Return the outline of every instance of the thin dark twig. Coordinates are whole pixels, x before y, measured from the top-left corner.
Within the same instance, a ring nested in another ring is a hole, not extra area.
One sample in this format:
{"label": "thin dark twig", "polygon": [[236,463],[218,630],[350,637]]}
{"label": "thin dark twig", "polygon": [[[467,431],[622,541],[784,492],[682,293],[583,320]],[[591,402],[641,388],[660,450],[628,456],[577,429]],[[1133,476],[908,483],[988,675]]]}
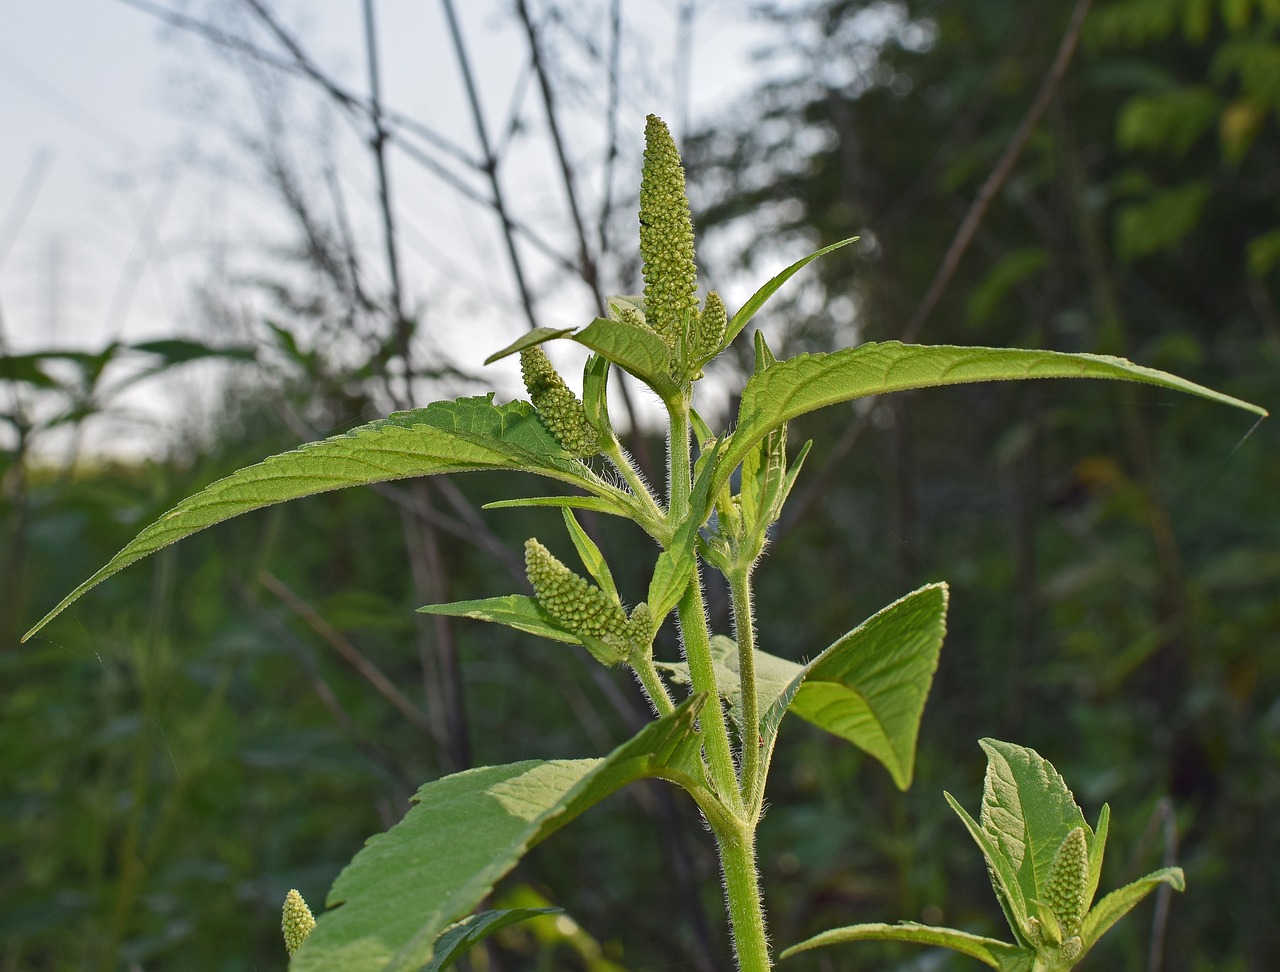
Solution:
{"label": "thin dark twig", "polygon": [[45,145],[40,148],[33,157],[21,184],[0,226],[0,269],[4,265],[10,249],[19,236],[23,226],[37,199],[50,170],[53,154],[49,146]]}
{"label": "thin dark twig", "polygon": [[[925,295],[902,332],[900,339],[907,343],[914,343],[951,281],[967,249],[995,198],[1004,186],[1036,126],[1058,90],[1077,47],[1092,0],[1078,0],[1067,26],[1055,58],[1043,79],[1036,95],[1001,156],[984,182],[956,232]],[[849,426],[830,452],[826,463],[793,505],[780,527],[781,534],[801,518],[819,500],[835,477],[837,468],[865,433],[875,409],[876,395],[864,400],[864,410]]]}
{"label": "thin dark twig", "polygon": [[498,161],[492,151],[485,121],[469,60],[452,0],[441,0],[448,21],[451,39],[467,93],[474,125],[484,158],[484,169],[489,179],[492,196],[492,205],[501,222],[512,270],[530,328],[537,328],[537,320],[531,295],[525,279],[521,260],[515,242],[514,225],[509,215],[498,174]]}
{"label": "thin dark twig", "polygon": [[264,570],[259,576],[258,581],[279,599],[344,659],[399,711],[412,723],[427,732],[431,731],[430,723],[421,710],[409,700],[379,668],[317,612],[313,607],[270,572]]}
{"label": "thin dark twig", "polygon": [[[1163,882],[1157,889],[1154,914],[1153,914],[1147,972],[1159,972],[1163,967],[1164,948],[1173,889]],[[1166,796],[1157,803],[1156,810],[1161,822],[1163,850],[1162,866],[1171,868],[1176,862],[1178,844],[1177,821],[1171,801]]]}
{"label": "thin dark twig", "polygon": [[597,314],[604,315],[605,306],[598,279],[596,262],[591,254],[585,225],[579,205],[573,170],[562,137],[554,95],[541,50],[537,31],[529,12],[526,0],[517,0],[516,8],[527,35],[533,69],[538,80],[546,115],[548,128],[559,166],[567,203],[578,244],[579,264],[578,273],[589,288],[595,301]]}
{"label": "thin dark twig", "polygon": [[1083,26],[1093,0],[1077,0],[1055,58],[1044,78],[1035,97],[996,164],[982,185],[951,242],[933,280],[912,317],[904,329],[901,339],[909,344],[915,341],[950,283],[979,226],[995,198],[1003,188],[1035,128],[1054,97],[1078,46]]}
{"label": "thin dark twig", "polygon": [[603,181],[603,195],[598,223],[598,241],[597,250],[602,258],[609,250],[608,226],[612,215],[614,173],[619,154],[618,124],[620,93],[621,32],[622,27],[621,0],[612,0],[610,14],[610,32],[608,62],[608,88],[606,118],[607,131]]}

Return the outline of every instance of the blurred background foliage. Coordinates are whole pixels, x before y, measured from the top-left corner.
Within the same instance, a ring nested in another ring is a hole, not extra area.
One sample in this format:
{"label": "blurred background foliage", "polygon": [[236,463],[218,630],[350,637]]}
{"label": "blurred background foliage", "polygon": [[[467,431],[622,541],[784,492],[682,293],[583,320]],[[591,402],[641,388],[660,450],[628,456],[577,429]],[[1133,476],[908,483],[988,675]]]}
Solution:
{"label": "blurred background foliage", "polygon": [[[291,886],[319,905],[332,878],[368,835],[396,821],[419,783],[473,764],[606,752],[646,717],[633,686],[559,646],[413,614],[419,603],[523,590],[519,543],[536,532],[565,558],[556,516],[536,511],[476,512],[485,501],[543,490],[530,479],[490,475],[328,495],[247,517],[186,541],[97,589],[32,644],[17,646],[20,631],[174,501],[241,465],[403,404],[415,380],[437,397],[480,390],[472,377],[406,349],[421,321],[360,289],[349,251],[298,210],[299,256],[268,288],[279,312],[244,335],[212,301],[207,339],[0,358],[12,447],[3,457],[4,590],[0,628],[0,970],[283,968],[277,908]],[[950,633],[923,726],[915,787],[904,795],[855,749],[796,724],[783,734],[761,841],[772,940],[780,946],[851,921],[913,919],[1000,934],[1001,920],[975,851],[940,794],[978,805],[985,734],[1033,746],[1060,768],[1090,817],[1108,800],[1115,811],[1104,889],[1175,859],[1187,870],[1188,893],[1143,909],[1109,936],[1082,967],[1231,972],[1279,967],[1280,806],[1280,433],[1210,405],[1132,385],[1030,383],[928,391],[821,413],[798,421],[791,440],[818,442],[757,582],[762,648],[808,658],[879,606],[932,579],[952,583]],[[824,1],[759,11],[777,24],[768,81],[686,142],[686,160],[709,279],[762,272],[787,240],[815,247],[858,233],[863,241],[818,263],[772,306],[764,325],[779,356],[892,337],[1122,354],[1276,409],[1280,350],[1280,6],[1273,0]],[[504,902],[563,905],[571,916],[515,928],[473,959],[475,969],[725,969],[729,960],[713,852],[693,810],[657,786],[634,789],[536,852],[498,892]],[[76,429],[141,372],[179,370],[212,355],[231,364],[220,417],[168,455],[145,460],[57,462],[34,447],[58,429]],[[795,968],[962,969],[965,959],[872,945],[794,959]],[[927,299],[954,237],[1047,84],[1049,98],[932,306]],[[624,595],[639,597],[649,556],[638,535],[604,519],[588,524],[614,563]],[[717,363],[710,381],[730,386],[748,365],[742,357]],[[723,591],[711,590],[722,631],[729,625]],[[1064,36],[1079,44],[1054,76]]]}

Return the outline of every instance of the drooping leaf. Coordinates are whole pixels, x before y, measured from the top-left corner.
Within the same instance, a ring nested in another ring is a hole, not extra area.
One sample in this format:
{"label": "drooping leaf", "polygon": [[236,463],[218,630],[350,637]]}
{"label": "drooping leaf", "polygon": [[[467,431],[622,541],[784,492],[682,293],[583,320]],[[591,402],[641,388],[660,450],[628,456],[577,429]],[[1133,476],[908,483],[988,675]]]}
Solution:
{"label": "drooping leaf", "polygon": [[519,401],[496,406],[489,395],[433,404],[423,409],[399,413],[337,436],[303,446],[238,471],[186,499],[149,526],[96,573],[69,594],[23,637],[28,638],[89,589],[131,564],[188,535],[251,510],[330,490],[439,473],[505,469],[534,472],[575,485],[627,510],[629,495],[606,483],[580,463],[569,458],[541,424],[530,405]]}
{"label": "drooping leaf", "polygon": [[1185,877],[1180,867],[1167,867],[1156,871],[1103,897],[1084,919],[1080,931],[1080,937],[1086,950],[1090,948],[1118,921],[1160,884],[1166,884],[1180,892],[1185,890]]}
{"label": "drooping leaf", "polygon": [[911,786],[919,725],[945,634],[948,589],[945,584],[932,584],[913,592],[886,607],[832,645],[810,663],[789,710],[813,724],[858,746],[881,762],[902,790]]}
{"label": "drooping leaf", "polygon": [[976,959],[1002,972],[1032,972],[1034,953],[1011,944],[953,929],[905,922],[895,925],[878,923],[862,924],[829,930],[784,950],[779,957],[785,960],[794,955],[817,948],[860,941],[895,941],[944,947]]}
{"label": "drooping leaf", "polygon": [[764,284],[734,315],[729,322],[721,347],[727,347],[772,295],[795,274],[814,260],[844,246],[856,241],[859,237],[852,237],[827,246],[806,256],[792,264]]}
{"label": "drooping leaf", "polygon": [[894,341],[868,344],[832,353],[804,354],[777,363],[749,379],[742,394],[736,429],[720,460],[713,496],[757,443],[782,423],[811,411],[840,402],[897,391],[963,383],[1040,378],[1092,378],[1136,381],[1189,393],[1265,416],[1267,410],[1175,376],[1116,357],[1034,350],[912,345]]}
{"label": "drooping leaf", "polygon": [[1090,845],[1094,835],[1061,776],[1049,762],[1029,748],[992,739],[981,739],[980,743],[988,758],[980,820],[981,826],[1007,858],[1018,876],[1018,882],[1025,899],[1039,901],[1055,854],[1067,834],[1076,827],[1082,828]]}
{"label": "drooping leaf", "polygon": [[690,699],[667,716],[652,723],[604,759],[533,761],[466,771],[421,787],[406,818],[384,834],[373,837],[336,879],[314,931],[294,956],[292,972],[416,972],[435,957],[435,943],[444,929],[474,908],[529,849],[623,786],[639,779],[681,774],[697,764],[695,722],[701,699]]}
{"label": "drooping leaf", "polygon": [[485,938],[506,927],[532,918],[563,913],[563,909],[555,907],[539,907],[490,910],[471,915],[446,929],[434,945],[435,956],[418,972],[442,972],[469,950]]}
{"label": "drooping leaf", "polygon": [[614,501],[590,496],[545,496],[543,497],[529,497],[495,501],[483,505],[480,509],[489,510],[542,507],[586,510],[607,515],[625,516],[627,512]]}

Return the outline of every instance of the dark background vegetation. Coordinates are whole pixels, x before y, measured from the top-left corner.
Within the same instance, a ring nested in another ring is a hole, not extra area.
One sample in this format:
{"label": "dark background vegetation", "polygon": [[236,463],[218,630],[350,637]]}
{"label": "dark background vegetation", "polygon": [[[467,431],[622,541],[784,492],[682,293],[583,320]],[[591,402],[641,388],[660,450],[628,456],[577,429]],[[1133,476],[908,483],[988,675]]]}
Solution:
{"label": "dark background vegetation", "polygon": [[[208,339],[0,360],[11,447],[3,456],[3,585],[0,607],[0,970],[283,968],[278,906],[291,886],[316,904],[366,836],[394,823],[419,783],[473,764],[607,752],[646,716],[632,684],[563,646],[534,643],[497,628],[423,620],[418,604],[523,590],[518,545],[534,532],[560,550],[558,516],[536,511],[476,512],[485,501],[542,489],[530,479],[489,475],[332,494],[251,515],[176,545],[96,590],[29,645],[16,639],[46,609],[179,498],[246,463],[418,397],[480,389],[420,348],[401,292],[366,293],[350,249],[295,202],[300,254],[275,287],[273,321],[237,343],[211,309]],[[762,648],[807,658],[883,604],[932,579],[951,582],[950,632],[922,729],[915,785],[904,795],[859,751],[796,722],[783,733],[761,840],[771,939],[781,947],[835,924],[908,918],[1004,934],[979,856],[941,798],[943,788],[976,808],[983,766],[976,740],[987,734],[1032,746],[1059,766],[1091,820],[1105,800],[1115,810],[1104,890],[1175,859],[1187,870],[1188,893],[1144,906],[1105,939],[1083,968],[1231,972],[1280,968],[1280,596],[1280,433],[1218,406],[1131,384],[1059,382],[942,389],[829,410],[795,423],[791,441],[818,440],[757,581]],[[763,317],[777,355],[891,338],[1122,354],[1276,409],[1280,354],[1280,8],[1273,0],[830,2],[774,13],[779,72],[684,146],[709,278],[768,272],[779,240],[818,246],[858,233],[864,241],[816,264]],[[631,790],[537,851],[499,888],[498,901],[550,899],[579,924],[518,929],[474,963],[487,969],[727,969],[729,959],[712,846],[691,808],[657,786]],[[59,465],[35,447],[103,409],[113,370],[131,361],[175,370],[206,354],[256,361],[230,372],[224,416],[210,433],[161,459]],[[796,969],[969,969],[969,960],[868,944],[794,960]],[[633,531],[606,521],[590,523],[634,599],[653,554]],[[628,241],[613,251],[580,250],[577,283],[599,290],[598,263],[634,291]],[[747,366],[739,359],[717,365],[722,385]]]}

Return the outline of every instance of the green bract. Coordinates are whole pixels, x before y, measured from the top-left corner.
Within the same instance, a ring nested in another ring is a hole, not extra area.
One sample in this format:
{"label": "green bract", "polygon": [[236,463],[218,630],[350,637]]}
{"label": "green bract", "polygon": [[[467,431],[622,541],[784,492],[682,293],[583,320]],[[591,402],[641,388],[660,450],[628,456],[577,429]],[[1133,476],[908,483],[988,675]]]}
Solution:
{"label": "green bract", "polygon": [[[1061,377],[1135,380],[1266,415],[1264,410],[1177,377],[1112,357],[1033,350],[921,346],[888,342],[778,360],[756,331],[753,368],[730,429],[712,430],[694,408],[694,383],[708,363],[733,342],[777,290],[812,260],[851,241],[837,242],[782,269],[731,316],[717,293],[708,293],[699,312],[692,228],[679,155],[664,123],[649,117],[639,212],[644,295],[612,297],[603,316],[576,328],[535,328],[489,359],[518,353],[530,401],[495,404],[491,395],[430,404],[261,461],[207,487],[150,525],[28,632],[28,638],[93,586],[170,543],[244,512],[333,489],[443,473],[516,470],[554,480],[569,492],[502,501],[489,507],[556,507],[589,578],[574,573],[535,539],[526,544],[527,575],[534,592],[424,606],[425,612],[497,623],[562,644],[583,646],[601,663],[629,667],[654,711],[655,720],[603,759],[541,760],[471,770],[424,784],[405,819],[369,843],[337,877],[311,935],[303,931],[305,904],[291,892],[283,923],[294,969],[316,972],[415,972],[442,969],[486,934],[544,909],[471,913],[530,849],[626,783],[653,777],[679,786],[695,801],[717,843],[738,969],[759,972],[772,968],[754,848],[778,733],[788,711],[871,754],[903,789],[912,782],[919,725],[945,636],[948,588],[934,583],[906,595],[849,631],[804,666],[759,647],[752,607],[755,572],[810,446],[789,450],[788,422],[815,409],[890,392],[970,382]],[[1178,869],[1159,871],[1093,904],[1107,834],[1107,809],[1091,830],[1053,767],[1029,750],[986,739],[989,767],[979,822],[952,803],[986,856],[998,900],[1013,930],[1013,944],[920,925],[861,925],[826,933],[790,951],[867,937],[946,945],[1003,970],[1066,970],[1157,883],[1183,886]],[[668,417],[665,489],[655,489],[641,474],[609,421],[608,383],[616,368],[639,380],[662,401]],[[630,519],[650,541],[625,551],[629,577],[643,568],[643,598],[628,615],[604,555],[574,516],[574,509]],[[580,400],[551,365],[540,345],[569,339],[589,349]],[[723,574],[732,604],[732,632],[713,633],[703,591],[703,567]],[[674,611],[678,621],[679,658],[653,659],[654,636]]]}

